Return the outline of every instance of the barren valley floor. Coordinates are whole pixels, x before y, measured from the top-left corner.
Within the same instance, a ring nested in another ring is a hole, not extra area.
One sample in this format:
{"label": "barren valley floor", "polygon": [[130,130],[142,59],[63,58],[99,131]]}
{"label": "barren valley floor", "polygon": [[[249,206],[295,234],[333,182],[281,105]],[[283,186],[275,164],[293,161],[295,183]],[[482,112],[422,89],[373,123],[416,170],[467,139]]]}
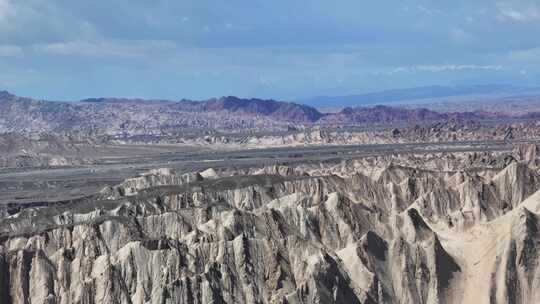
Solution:
{"label": "barren valley floor", "polygon": [[407,154],[421,154],[437,153],[510,151],[518,144],[529,143],[534,144],[540,141],[532,139],[511,141],[498,140],[450,142],[364,145],[322,145],[222,151],[193,146],[117,145],[100,149],[112,152],[95,155],[96,163],[89,165],[48,167],[0,168],[0,203],[37,203],[49,201],[66,200],[87,196],[95,193],[107,186],[112,186],[127,178],[137,175],[152,169],[170,168],[183,172],[202,171],[209,168],[219,169],[228,168],[243,168],[304,163],[330,162],[367,157]]}

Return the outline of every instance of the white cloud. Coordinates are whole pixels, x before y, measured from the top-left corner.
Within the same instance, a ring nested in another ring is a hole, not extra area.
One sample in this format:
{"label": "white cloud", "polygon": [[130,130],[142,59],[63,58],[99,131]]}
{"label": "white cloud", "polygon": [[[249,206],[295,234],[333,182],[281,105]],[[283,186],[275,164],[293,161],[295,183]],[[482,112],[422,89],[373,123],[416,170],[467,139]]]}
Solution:
{"label": "white cloud", "polygon": [[391,75],[400,73],[423,72],[431,72],[435,73],[444,72],[460,71],[469,70],[484,70],[499,71],[504,70],[504,67],[500,65],[473,65],[469,64],[465,65],[453,64],[447,64],[443,65],[424,65],[408,66],[396,67],[389,71],[376,73],[378,74]]}
{"label": "white cloud", "polygon": [[92,57],[137,57],[142,56],[154,50],[172,49],[176,47],[175,43],[168,41],[147,41],[139,40],[135,41],[129,40],[103,40],[99,41],[72,41],[66,42],[34,45],[33,49],[37,52],[56,55],[74,55]]}
{"label": "white cloud", "polygon": [[0,45],[0,57],[17,57],[23,55],[23,51],[21,47],[17,46],[9,45]]}
{"label": "white cloud", "polygon": [[498,11],[497,18],[501,21],[527,22],[536,21],[540,21],[540,4],[535,1],[507,1],[495,3]]}
{"label": "white cloud", "polygon": [[454,42],[458,42],[461,43],[466,42],[472,39],[472,35],[467,32],[461,28],[455,27],[450,30],[450,37]]}
{"label": "white cloud", "polygon": [[0,43],[16,45],[26,45],[56,41],[86,40],[90,40],[100,36],[98,31],[94,24],[72,11],[61,1],[37,0],[0,0]]}
{"label": "white cloud", "polygon": [[440,13],[441,13],[441,11],[437,9],[429,8],[422,5],[418,5],[417,7],[418,11],[419,11],[424,14],[429,15],[434,15]]}
{"label": "white cloud", "polygon": [[11,9],[9,0],[0,0],[0,20],[2,20],[7,16]]}
{"label": "white cloud", "polygon": [[262,86],[267,86],[265,87],[272,86],[274,84],[274,80],[268,77],[263,75],[259,75],[258,80],[258,84]]}
{"label": "white cloud", "polygon": [[540,63],[540,47],[536,48],[522,50],[519,50],[511,51],[508,56],[511,62],[515,63],[530,64],[536,64]]}
{"label": "white cloud", "polygon": [[501,65],[458,65],[452,64],[450,65],[424,65],[416,66],[415,69],[420,71],[439,72],[449,71],[472,70],[488,70],[499,71],[504,69]]}

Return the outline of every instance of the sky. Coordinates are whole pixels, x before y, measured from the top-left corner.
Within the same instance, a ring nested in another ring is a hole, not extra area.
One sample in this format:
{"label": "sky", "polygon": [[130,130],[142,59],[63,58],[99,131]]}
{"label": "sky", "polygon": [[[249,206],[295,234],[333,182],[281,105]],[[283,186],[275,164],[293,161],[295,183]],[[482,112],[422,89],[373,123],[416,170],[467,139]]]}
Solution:
{"label": "sky", "polygon": [[177,0],[0,0],[0,89],[24,96],[56,100],[77,100],[90,97],[129,97],[175,99],[203,99],[228,95],[293,100],[322,95],[344,95],[399,88],[432,85],[507,84],[532,86],[540,83],[540,0],[393,0],[364,1],[360,0]]}

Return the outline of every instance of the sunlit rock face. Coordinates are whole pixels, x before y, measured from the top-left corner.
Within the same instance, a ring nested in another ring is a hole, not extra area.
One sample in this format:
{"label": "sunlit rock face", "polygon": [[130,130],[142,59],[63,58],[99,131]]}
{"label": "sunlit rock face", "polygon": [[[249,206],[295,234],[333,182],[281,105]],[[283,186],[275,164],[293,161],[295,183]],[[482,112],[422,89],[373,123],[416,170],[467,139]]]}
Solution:
{"label": "sunlit rock face", "polygon": [[539,296],[539,248],[540,176],[535,165],[535,148],[522,147],[514,156],[489,154],[463,154],[368,158],[338,163],[325,163],[184,173],[169,169],[152,170],[85,199],[6,211],[0,224],[0,303],[536,303]]}

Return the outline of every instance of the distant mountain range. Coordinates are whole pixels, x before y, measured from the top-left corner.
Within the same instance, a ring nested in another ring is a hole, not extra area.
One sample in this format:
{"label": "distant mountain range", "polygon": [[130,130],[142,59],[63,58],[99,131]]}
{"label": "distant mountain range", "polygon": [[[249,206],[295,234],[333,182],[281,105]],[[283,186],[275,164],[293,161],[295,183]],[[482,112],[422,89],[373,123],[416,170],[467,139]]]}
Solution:
{"label": "distant mountain range", "polygon": [[494,101],[505,98],[512,97],[521,98],[529,96],[540,96],[540,87],[525,87],[505,85],[476,85],[472,86],[430,86],[402,89],[390,90],[356,95],[334,96],[322,96],[298,100],[298,102],[315,107],[350,107],[366,105],[385,104],[399,104],[422,103],[449,101],[461,101],[479,99],[489,99]]}
{"label": "distant mountain range", "polygon": [[358,107],[352,108],[348,107],[337,113],[330,114],[325,116],[321,119],[321,123],[333,123],[337,124],[341,123],[358,124],[368,124],[370,123],[387,124],[403,122],[415,122],[438,121],[453,119],[466,120],[485,119],[494,117],[499,118],[507,118],[509,115],[481,112],[468,112],[446,113],[441,113],[423,108],[413,109],[407,109],[380,105],[372,107]]}
{"label": "distant mountain range", "polygon": [[118,98],[93,98],[81,100],[84,103],[107,104],[127,104],[150,105],[159,105],[182,112],[212,112],[225,111],[235,113],[259,115],[285,121],[298,121],[302,122],[318,120],[322,115],[319,111],[312,107],[296,103],[257,99],[253,98],[249,99],[244,99],[232,96],[214,98],[203,101],[196,101],[184,99],[179,101],[159,100],[130,99]]}
{"label": "distant mountain range", "polygon": [[6,91],[0,91],[0,133],[9,133],[71,135],[86,137],[114,136],[119,137],[144,136],[173,136],[198,135],[216,132],[255,132],[287,130],[290,125],[317,122],[324,114],[312,107],[294,103],[271,100],[251,99],[243,99],[231,96],[199,101],[184,100],[178,101],[132,99],[114,98],[94,98],[71,102],[54,102],[16,96]]}
{"label": "distant mountain range", "polygon": [[313,107],[296,103],[271,100],[245,99],[231,96],[199,101],[184,100],[178,101],[109,98],[87,99],[75,102],[52,102],[16,96],[5,91],[0,91],[0,133],[45,134],[64,136],[98,137],[107,136],[119,137],[148,136],[185,136],[211,134],[215,132],[227,133],[232,132],[244,133],[281,131],[307,124],[389,124],[401,122],[413,123],[453,119],[470,120],[509,118],[535,118],[540,116],[536,110],[517,114],[503,112],[475,111],[440,112],[422,108],[411,109],[381,105],[370,107],[347,107],[336,113],[324,113]]}

